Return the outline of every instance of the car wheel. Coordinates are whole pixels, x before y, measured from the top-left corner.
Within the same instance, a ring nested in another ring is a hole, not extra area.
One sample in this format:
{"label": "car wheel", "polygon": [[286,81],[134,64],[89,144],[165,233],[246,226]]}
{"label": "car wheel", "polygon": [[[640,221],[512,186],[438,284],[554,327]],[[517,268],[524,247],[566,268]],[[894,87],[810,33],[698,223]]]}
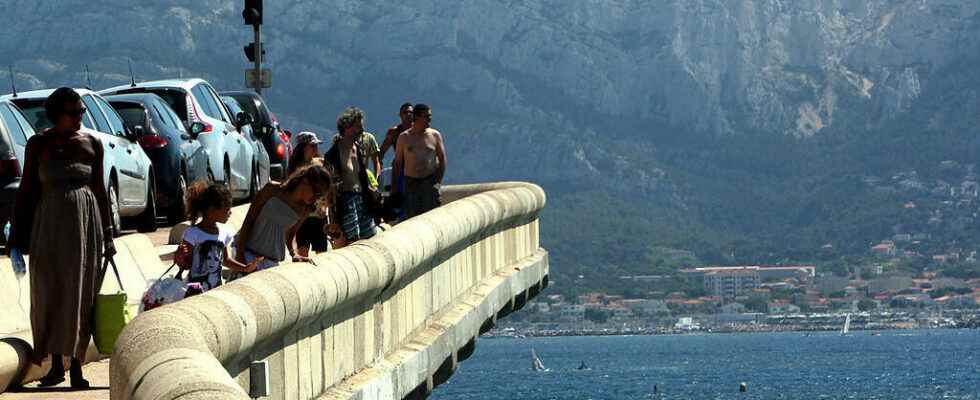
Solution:
{"label": "car wheel", "polygon": [[175,225],[186,220],[186,203],[185,199],[187,191],[187,186],[186,179],[182,174],[177,177],[176,193],[174,195],[174,201],[169,210],[168,211],[168,221],[171,225]]}
{"label": "car wheel", "polygon": [[117,191],[115,183],[111,183],[108,196],[110,205],[111,221],[110,220],[112,236],[117,238],[121,233],[121,217],[119,207]]}
{"label": "car wheel", "polygon": [[155,232],[157,229],[157,221],[156,223],[157,213],[153,183],[152,174],[150,177],[150,181],[147,187],[147,192],[146,207],[142,213],[138,217],[137,231],[141,233],[146,233]]}

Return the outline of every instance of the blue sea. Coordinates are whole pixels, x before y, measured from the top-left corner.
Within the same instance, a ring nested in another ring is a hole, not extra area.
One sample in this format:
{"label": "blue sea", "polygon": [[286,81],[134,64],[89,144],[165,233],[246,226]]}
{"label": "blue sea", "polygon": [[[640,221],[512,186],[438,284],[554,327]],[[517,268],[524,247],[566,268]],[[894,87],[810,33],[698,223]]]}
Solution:
{"label": "blue sea", "polygon": [[[479,339],[475,354],[464,362],[448,382],[436,388],[433,399],[843,399],[980,399],[980,330],[921,330],[917,331],[884,331],[877,337],[868,332],[855,332],[845,337],[837,333],[757,333],[645,336],[530,338],[524,339]],[[530,370],[532,348],[549,371],[535,372]],[[747,392],[739,393],[740,382],[747,383]],[[590,369],[577,370],[583,360]]]}

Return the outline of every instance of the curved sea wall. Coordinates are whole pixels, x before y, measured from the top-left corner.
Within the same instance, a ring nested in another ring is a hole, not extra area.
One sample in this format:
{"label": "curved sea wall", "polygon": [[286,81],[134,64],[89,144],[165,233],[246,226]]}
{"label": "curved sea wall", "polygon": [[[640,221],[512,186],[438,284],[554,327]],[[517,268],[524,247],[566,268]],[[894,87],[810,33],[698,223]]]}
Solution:
{"label": "curved sea wall", "polygon": [[315,264],[292,263],[251,275],[198,296],[139,315],[120,336],[111,363],[111,394],[113,399],[248,399],[251,385],[250,364],[266,361],[270,399],[353,398],[395,398],[423,396],[452,373],[458,362],[471,354],[477,336],[499,317],[517,308],[547,284],[547,253],[539,247],[538,214],[546,203],[542,188],[525,182],[444,187],[444,206],[398,225],[369,240],[315,257]]}

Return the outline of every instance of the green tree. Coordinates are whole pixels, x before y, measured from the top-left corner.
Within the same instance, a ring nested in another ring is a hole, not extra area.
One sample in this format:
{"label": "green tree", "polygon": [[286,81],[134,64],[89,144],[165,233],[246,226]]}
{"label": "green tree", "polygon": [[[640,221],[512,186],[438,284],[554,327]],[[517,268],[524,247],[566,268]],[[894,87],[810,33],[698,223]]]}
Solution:
{"label": "green tree", "polygon": [[609,313],[603,310],[595,309],[590,308],[585,310],[585,319],[596,323],[601,324],[607,322],[609,318]]}
{"label": "green tree", "polygon": [[863,299],[859,301],[857,306],[860,311],[871,311],[877,309],[877,304],[875,301],[868,299]]}

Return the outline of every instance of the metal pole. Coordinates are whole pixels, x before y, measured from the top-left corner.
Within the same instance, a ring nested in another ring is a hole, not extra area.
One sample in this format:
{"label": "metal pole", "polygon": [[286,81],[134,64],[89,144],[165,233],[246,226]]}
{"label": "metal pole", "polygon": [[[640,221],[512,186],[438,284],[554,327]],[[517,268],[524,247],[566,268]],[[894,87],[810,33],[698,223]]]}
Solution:
{"label": "metal pole", "polygon": [[254,59],[255,61],[254,65],[256,78],[254,90],[261,95],[262,89],[262,79],[261,73],[262,55],[261,32],[260,25],[254,25],[254,41],[255,45],[254,49],[255,53]]}

